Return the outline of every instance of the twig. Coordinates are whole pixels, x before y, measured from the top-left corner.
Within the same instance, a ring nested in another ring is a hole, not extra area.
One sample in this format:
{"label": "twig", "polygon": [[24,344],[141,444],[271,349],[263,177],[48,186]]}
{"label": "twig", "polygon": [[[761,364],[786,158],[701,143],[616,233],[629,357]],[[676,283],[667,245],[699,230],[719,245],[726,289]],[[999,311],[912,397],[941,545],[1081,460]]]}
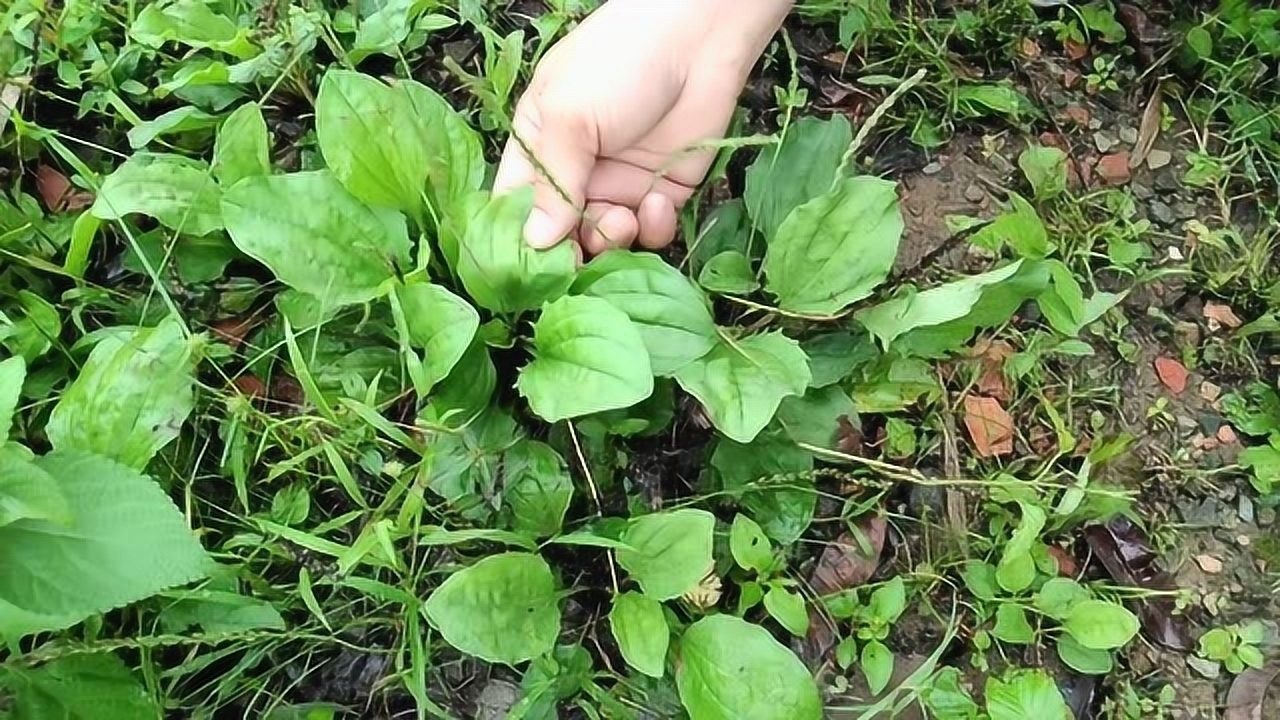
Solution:
{"label": "twig", "polygon": [[[592,496],[596,509],[596,518],[603,518],[603,508],[600,494],[584,454],[575,428],[572,422],[566,422],[574,450]],[[613,550],[607,550],[611,580],[615,594],[619,593],[619,584]]]}

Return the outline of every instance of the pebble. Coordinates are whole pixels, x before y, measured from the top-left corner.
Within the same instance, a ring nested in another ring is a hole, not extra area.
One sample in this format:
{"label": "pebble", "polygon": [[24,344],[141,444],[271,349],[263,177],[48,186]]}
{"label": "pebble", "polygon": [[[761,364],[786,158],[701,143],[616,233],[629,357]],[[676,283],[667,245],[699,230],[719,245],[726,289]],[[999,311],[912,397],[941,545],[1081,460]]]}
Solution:
{"label": "pebble", "polygon": [[1098,130],[1102,128],[1103,124],[1101,120],[1097,118],[1092,118],[1089,122],[1089,130]]}
{"label": "pebble", "polygon": [[1218,662],[1194,656],[1189,656],[1186,660],[1187,665],[1198,674],[1208,679],[1215,679],[1220,675],[1221,667]]}
{"label": "pebble", "polygon": [[940,172],[943,168],[942,164],[937,161],[933,161],[924,166],[921,171],[925,175],[934,175]]}
{"label": "pebble", "polygon": [[1268,527],[1274,524],[1277,518],[1277,511],[1273,508],[1263,508],[1257,511],[1257,524],[1261,527]]}
{"label": "pebble", "polygon": [[1157,171],[1170,165],[1173,157],[1171,152],[1159,149],[1152,149],[1148,155],[1147,160],[1148,167],[1153,171]]}
{"label": "pebble", "polygon": [[1255,513],[1254,506],[1251,500],[1248,496],[1241,494],[1238,500],[1238,515],[1241,520],[1247,523],[1253,523],[1255,519]]}
{"label": "pebble", "polygon": [[1122,151],[1101,157],[1095,169],[1097,175],[1104,184],[1113,186],[1127,184],[1131,178],[1131,171],[1129,167],[1130,153]]}
{"label": "pebble", "polygon": [[1217,438],[1222,445],[1235,445],[1238,441],[1238,437],[1234,429],[1231,426],[1223,424],[1217,431]]}
{"label": "pebble", "polygon": [[1203,381],[1200,386],[1200,394],[1202,398],[1208,402],[1212,403],[1217,401],[1221,395],[1223,389],[1218,385],[1209,381]]}
{"label": "pebble", "polygon": [[977,203],[982,201],[986,195],[984,190],[980,186],[975,183],[971,184],[965,189],[964,194],[965,198],[971,202]]}
{"label": "pebble", "polygon": [[1135,197],[1141,200],[1148,200],[1153,197],[1154,193],[1153,189],[1144,184],[1134,184],[1131,189]]}
{"label": "pebble", "polygon": [[1175,192],[1183,188],[1182,183],[1172,168],[1167,167],[1155,173],[1153,184],[1156,189],[1169,192]]}
{"label": "pebble", "polygon": [[1117,145],[1117,140],[1104,132],[1096,132],[1093,137],[1095,145],[1099,152],[1106,153]]}
{"label": "pebble", "polygon": [[1121,141],[1127,144],[1132,145],[1136,144],[1138,139],[1138,129],[1131,127],[1123,127],[1118,132],[1118,136]]}
{"label": "pebble", "polygon": [[1185,220],[1196,218],[1200,212],[1194,203],[1183,201],[1178,201],[1173,207],[1175,215],[1180,219]]}
{"label": "pebble", "polygon": [[1236,536],[1236,543],[1242,547],[1246,547],[1250,546],[1252,541],[1250,537],[1244,534]]}
{"label": "pebble", "polygon": [[1218,574],[1222,572],[1223,568],[1223,562],[1215,557],[1207,554],[1203,554],[1196,557],[1197,564],[1204,573],[1211,574]]}
{"label": "pebble", "polygon": [[1152,200],[1149,205],[1149,210],[1151,218],[1156,222],[1160,224],[1169,226],[1173,225],[1177,222],[1177,218],[1172,208],[1167,204],[1158,200]]}

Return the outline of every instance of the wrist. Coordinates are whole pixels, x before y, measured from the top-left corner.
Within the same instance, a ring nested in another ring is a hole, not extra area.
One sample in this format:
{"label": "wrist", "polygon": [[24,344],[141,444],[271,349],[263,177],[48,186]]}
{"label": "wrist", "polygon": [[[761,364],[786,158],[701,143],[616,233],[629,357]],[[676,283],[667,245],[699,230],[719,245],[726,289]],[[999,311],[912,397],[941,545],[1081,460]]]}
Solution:
{"label": "wrist", "polygon": [[699,5],[706,16],[702,25],[706,31],[699,40],[704,47],[741,68],[743,74],[748,73],[782,25],[794,4],[794,0],[685,0],[694,5]]}

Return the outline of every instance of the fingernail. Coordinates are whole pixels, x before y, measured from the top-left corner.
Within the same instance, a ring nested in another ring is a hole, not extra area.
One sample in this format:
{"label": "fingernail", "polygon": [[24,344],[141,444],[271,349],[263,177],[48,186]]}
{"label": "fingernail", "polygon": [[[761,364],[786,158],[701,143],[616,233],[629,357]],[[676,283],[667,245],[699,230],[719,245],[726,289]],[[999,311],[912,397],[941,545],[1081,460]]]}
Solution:
{"label": "fingernail", "polygon": [[531,246],[537,249],[547,249],[555,246],[562,240],[564,234],[559,226],[549,214],[542,210],[535,207],[531,212],[527,220],[524,231],[526,241]]}

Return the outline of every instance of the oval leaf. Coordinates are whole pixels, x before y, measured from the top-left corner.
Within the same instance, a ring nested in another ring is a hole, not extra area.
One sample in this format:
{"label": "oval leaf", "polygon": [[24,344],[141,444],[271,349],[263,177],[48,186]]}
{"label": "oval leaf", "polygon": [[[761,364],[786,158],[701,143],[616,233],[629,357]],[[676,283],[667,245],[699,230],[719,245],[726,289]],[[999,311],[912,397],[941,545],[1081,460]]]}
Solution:
{"label": "oval leaf", "polygon": [[1085,648],[1096,650],[1108,650],[1125,646],[1139,631],[1139,622],[1136,616],[1126,608],[1116,603],[1099,600],[1086,600],[1076,604],[1071,608],[1063,622],[1063,628],[1069,633]]}
{"label": "oval leaf", "polygon": [[730,615],[717,615],[704,618],[690,627],[681,640],[680,655],[676,678],[681,701],[692,720],[819,720],[822,716],[822,705],[816,685],[801,661],[762,628]]}
{"label": "oval leaf", "polygon": [[271,141],[268,129],[259,104],[255,102],[249,102],[239,107],[227,117],[219,130],[215,144],[212,168],[214,175],[224,187],[230,187],[243,178],[270,174],[271,170],[269,155]]}
{"label": "oval leaf", "polygon": [[650,514],[632,520],[620,540],[629,547],[617,551],[617,561],[640,585],[645,595],[659,601],[674,599],[694,589],[713,568],[712,552],[715,517],[709,512],[693,509],[684,509],[675,511]]}
{"label": "oval leaf", "polygon": [[781,308],[789,311],[822,315],[834,315],[850,304],[867,297],[887,277],[895,259],[904,227],[894,183],[870,177],[843,179],[833,190],[798,207],[786,217],[767,249],[763,268],[767,279],[766,288],[778,297]]}
{"label": "oval leaf", "polygon": [[554,579],[550,568],[542,558],[534,554],[513,552],[490,556],[450,576],[428,599],[425,609],[429,621],[453,647],[465,653],[487,661],[513,665],[550,652],[554,647],[560,628],[560,612]]}
{"label": "oval leaf", "polygon": [[470,297],[480,306],[497,313],[512,314],[534,309],[563,295],[572,283],[577,263],[571,243],[564,242],[549,250],[541,251],[533,249],[524,240],[523,227],[532,207],[532,191],[526,188],[490,198],[466,225],[465,236],[457,249],[457,272]]}
{"label": "oval leaf", "polygon": [[653,378],[646,349],[640,334],[625,313],[601,299],[582,296],[567,296],[547,305],[534,328],[535,359],[521,370],[518,385],[521,395],[527,398],[534,412],[549,423],[633,405],[647,398],[653,391]]}
{"label": "oval leaf", "polygon": [[811,378],[807,358],[797,343],[777,331],[735,340],[723,340],[708,354],[679,371],[675,377],[680,385],[703,404],[712,422],[721,433],[740,443],[750,443],[770,421],[785,397],[804,394]]}
{"label": "oval leaf", "polygon": [[365,302],[380,296],[384,282],[395,276],[396,264],[407,264],[410,243],[404,217],[395,212],[371,209],[345,190],[328,172],[308,172],[279,176],[259,176],[244,179],[225,193],[221,207],[231,239],[242,251],[266,265],[283,282],[300,291],[324,299],[329,308]]}
{"label": "oval leaf", "polygon": [[104,220],[120,219],[132,214],[141,214],[154,218],[167,228],[190,235],[202,236],[221,229],[223,225],[219,204],[218,188],[205,164],[176,155],[139,153],[123,163],[104,179],[90,211],[94,216]]}
{"label": "oval leaf", "polygon": [[570,291],[603,299],[627,314],[639,329],[650,356],[654,374],[666,377],[709,352],[717,341],[716,328],[705,297],[687,278],[657,255],[617,250],[601,254],[580,271]]}
{"label": "oval leaf", "polygon": [[661,604],[657,601],[637,593],[630,592],[616,596],[609,618],[611,630],[620,651],[627,663],[638,671],[651,677],[660,678],[664,675],[666,657],[670,635]]}
{"label": "oval leaf", "polygon": [[763,601],[767,611],[782,627],[792,634],[798,637],[804,637],[808,631],[809,623],[808,613],[803,596],[776,585],[768,590],[764,596]]}
{"label": "oval leaf", "polygon": [[479,314],[470,304],[445,288],[432,284],[423,283],[400,288],[397,293],[405,315],[410,342],[425,351],[424,367],[429,384],[433,385],[446,377],[466,352],[475,336],[480,324]]}

